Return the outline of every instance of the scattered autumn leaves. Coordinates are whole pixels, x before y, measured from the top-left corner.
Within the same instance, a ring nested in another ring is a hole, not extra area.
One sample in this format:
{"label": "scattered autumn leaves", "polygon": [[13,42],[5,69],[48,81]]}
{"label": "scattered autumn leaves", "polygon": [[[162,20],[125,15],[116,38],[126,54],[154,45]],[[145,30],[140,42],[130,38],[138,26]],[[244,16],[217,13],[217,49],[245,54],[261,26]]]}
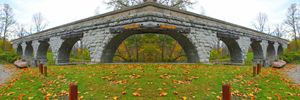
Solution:
{"label": "scattered autumn leaves", "polygon": [[[200,65],[185,65],[157,64],[131,64],[125,65],[119,64],[121,65],[103,65],[83,67],[50,67],[49,72],[50,72],[49,77],[44,77],[38,74],[37,69],[27,69],[21,72],[22,74],[13,79],[4,86],[0,86],[0,96],[6,96],[30,99],[37,99],[32,95],[24,92],[14,91],[15,90],[25,90],[21,87],[16,87],[14,83],[23,82],[28,82],[39,85],[37,89],[32,91],[37,91],[42,94],[42,98],[57,98],[69,95],[68,94],[68,83],[80,80],[86,80],[84,81],[79,81],[81,89],[79,89],[80,99],[88,99],[94,92],[94,96],[103,94],[106,99],[110,99],[117,100],[129,97],[142,98],[154,97],[173,98],[185,100],[190,98],[197,99],[205,98],[203,99],[221,99],[221,94],[220,87],[223,82],[230,82],[233,84],[232,91],[232,96],[247,99],[251,99],[258,98],[260,94],[266,94],[268,99],[284,99],[288,96],[300,96],[299,91],[295,91],[300,87],[294,84],[291,84],[292,81],[284,77],[281,77],[282,73],[278,69],[264,68],[260,76],[252,77],[251,68],[235,67],[228,66],[224,67],[211,67]],[[272,87],[272,85],[276,86],[282,83],[287,87]],[[292,91],[287,91],[282,93],[280,90],[294,90]],[[67,69],[71,71],[61,71]],[[275,93],[270,92],[273,89]],[[81,78],[87,78],[85,79],[79,79]],[[272,88],[270,89],[264,89],[266,88]]]}

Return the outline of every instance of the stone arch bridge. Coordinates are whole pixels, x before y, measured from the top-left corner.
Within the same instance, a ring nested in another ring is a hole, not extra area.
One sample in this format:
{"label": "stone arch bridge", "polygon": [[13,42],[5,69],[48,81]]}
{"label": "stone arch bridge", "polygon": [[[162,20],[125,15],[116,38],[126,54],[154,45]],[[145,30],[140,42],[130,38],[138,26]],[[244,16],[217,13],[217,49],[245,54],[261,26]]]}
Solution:
{"label": "stone arch bridge", "polygon": [[53,53],[56,64],[65,64],[69,62],[70,53],[73,46],[77,41],[82,40],[83,44],[88,48],[91,58],[91,62],[98,63],[103,63],[112,62],[114,54],[120,43],[128,37],[135,34],[143,34],[152,33],[169,35],[179,42],[185,52],[189,62],[194,63],[200,62],[205,63],[209,63],[210,52],[217,41],[220,40],[226,44],[229,50],[232,63],[244,63],[248,49],[251,47],[254,53],[254,57],[253,60],[257,62],[263,61],[268,63],[276,59],[278,55],[282,53],[284,48],[286,48],[288,41],[280,38],[269,35],[241,26],[227,22],[190,12],[171,8],[151,2],[146,2],[146,3],[128,8],[107,13],[80,20],[56,27],[21,38],[12,40],[13,46],[22,57],[26,59],[34,59],[46,62],[47,50],[50,48]]}

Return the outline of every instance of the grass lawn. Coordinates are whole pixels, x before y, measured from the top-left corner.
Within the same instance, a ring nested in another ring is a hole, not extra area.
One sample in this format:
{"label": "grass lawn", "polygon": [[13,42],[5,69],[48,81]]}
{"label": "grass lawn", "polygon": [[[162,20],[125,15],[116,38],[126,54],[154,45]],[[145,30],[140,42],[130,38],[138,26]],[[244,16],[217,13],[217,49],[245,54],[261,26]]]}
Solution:
{"label": "grass lawn", "polygon": [[83,99],[97,99],[97,100],[118,98],[131,100],[136,99],[145,99],[149,100],[156,99],[165,99],[170,100],[187,98],[188,100],[193,99],[201,100],[208,99],[216,99],[221,98],[221,88],[224,83],[232,83],[232,95],[234,99],[248,99],[255,98],[260,100],[263,99],[276,99],[280,98],[284,100],[290,99],[299,100],[300,98],[300,90],[299,85],[294,84],[287,76],[283,74],[281,69],[263,68],[261,74],[255,77],[252,76],[252,67],[248,66],[213,65],[191,64],[186,65],[182,64],[118,64],[114,65],[108,64],[104,64],[100,65],[87,65],[53,66],[48,67],[48,77],[45,77],[39,74],[38,68],[31,68],[24,70],[20,70],[19,74],[18,74],[8,82],[0,87],[0,99],[18,99],[18,98],[39,100],[47,98],[53,99],[54,98],[64,98],[68,93],[68,84],[71,82],[78,82],[79,97]]}

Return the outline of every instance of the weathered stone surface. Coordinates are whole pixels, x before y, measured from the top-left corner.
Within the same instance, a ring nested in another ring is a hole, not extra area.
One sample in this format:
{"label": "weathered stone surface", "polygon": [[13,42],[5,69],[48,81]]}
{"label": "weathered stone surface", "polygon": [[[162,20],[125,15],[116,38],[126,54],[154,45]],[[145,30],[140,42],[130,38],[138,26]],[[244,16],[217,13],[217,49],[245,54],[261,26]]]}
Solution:
{"label": "weathered stone surface", "polygon": [[54,58],[57,63],[58,61],[57,57],[58,58],[59,49],[64,41],[65,40],[63,40],[59,37],[51,37],[49,42],[51,49],[51,50],[53,54],[53,60]]}
{"label": "weathered stone surface", "polygon": [[237,43],[238,43],[242,53],[240,54],[242,54],[242,58],[240,58],[241,61],[240,62],[244,63],[247,57],[248,50],[250,46],[251,42],[250,38],[248,37],[242,37],[244,36],[240,37],[237,41]]}
{"label": "weathered stone surface", "polygon": [[[207,63],[209,62],[210,52],[213,46],[219,39],[225,42],[230,52],[232,63],[244,63],[248,49],[251,46],[255,53],[255,57],[254,60],[258,63],[265,61],[267,63],[277,57],[279,47],[286,48],[288,41],[283,39],[266,34],[238,25],[201,15],[185,11],[170,8],[153,3],[146,3],[126,9],[115,11],[77,21],[53,28],[12,41],[13,43],[13,47],[23,51],[23,58],[33,56],[33,58],[43,60],[45,63],[46,55],[44,51],[48,49],[50,44],[56,63],[68,63],[69,61],[70,51],[75,43],[82,38],[83,45],[89,49],[90,55],[93,63],[106,62],[111,62],[113,56],[117,48],[122,41],[131,35],[138,33],[161,33],[159,34],[172,33],[167,35],[169,35],[179,42],[187,55],[189,62],[200,62]],[[133,24],[138,24],[142,27],[135,29],[124,29],[124,25],[130,25]],[[172,30],[168,29],[160,29],[159,25],[172,25],[177,27]],[[33,55],[30,55],[30,49],[33,48]],[[50,40],[45,42],[41,42],[38,40]],[[273,53],[272,57],[269,53],[269,51]],[[253,38],[257,41],[252,41]]]}

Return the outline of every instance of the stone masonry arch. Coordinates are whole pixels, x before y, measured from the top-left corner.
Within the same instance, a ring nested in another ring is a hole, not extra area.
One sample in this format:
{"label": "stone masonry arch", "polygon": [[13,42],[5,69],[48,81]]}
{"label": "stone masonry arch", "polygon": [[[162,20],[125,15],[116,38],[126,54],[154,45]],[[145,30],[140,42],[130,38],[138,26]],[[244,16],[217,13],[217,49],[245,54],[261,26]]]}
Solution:
{"label": "stone masonry arch", "polygon": [[117,49],[122,42],[123,41],[130,36],[136,34],[146,33],[165,34],[170,36],[176,40],[181,45],[185,52],[187,56],[188,60],[188,62],[195,63],[200,62],[204,63],[208,63],[209,61],[210,51],[214,43],[216,43],[212,41],[217,41],[216,33],[206,30],[199,30],[193,29],[191,30],[187,33],[177,33],[177,32],[173,30],[169,31],[140,31],[126,31],[119,33],[113,33],[111,32],[107,29],[100,29],[91,31],[85,33],[83,37],[83,41],[84,45],[86,45],[90,52],[92,62],[97,63],[101,62],[104,63],[108,63],[112,62],[112,60]]}
{"label": "stone masonry arch", "polygon": [[[186,36],[183,35],[178,33],[143,33],[144,34],[164,34],[170,36],[176,40],[182,47],[185,52],[186,55],[188,59],[188,62],[195,63],[195,62],[199,62],[199,56],[195,47],[189,40]],[[101,59],[102,62],[112,62],[114,56],[116,51],[121,43],[127,38],[135,34],[141,34],[141,33],[137,33],[133,32],[132,33],[128,32],[129,33],[122,33],[112,38],[104,48]]]}

